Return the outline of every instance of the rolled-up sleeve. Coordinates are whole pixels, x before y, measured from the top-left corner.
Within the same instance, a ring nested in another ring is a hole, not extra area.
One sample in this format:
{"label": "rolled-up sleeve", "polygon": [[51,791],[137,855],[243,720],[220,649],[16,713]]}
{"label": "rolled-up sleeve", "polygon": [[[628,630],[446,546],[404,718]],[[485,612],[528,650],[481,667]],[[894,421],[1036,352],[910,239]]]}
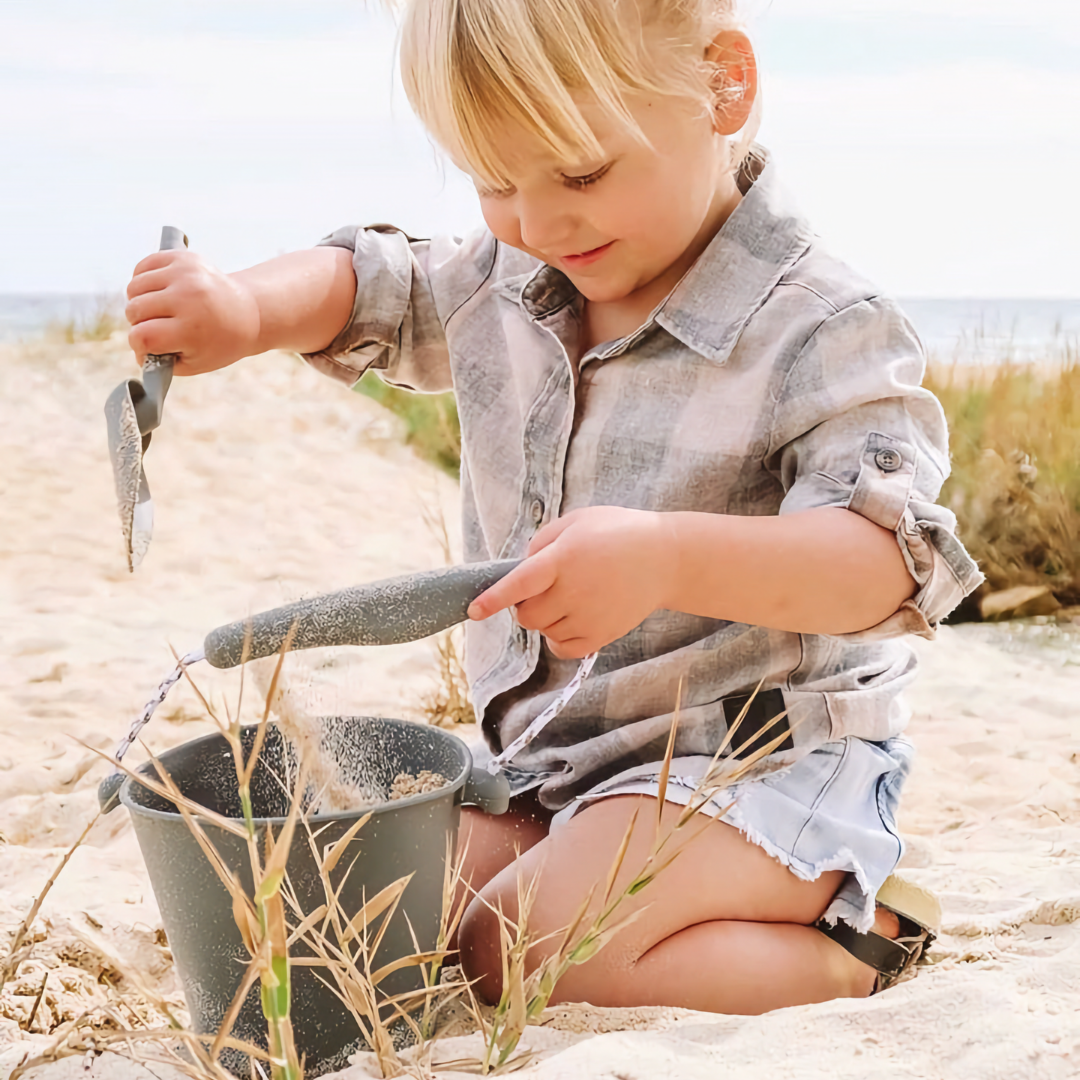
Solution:
{"label": "rolled-up sleeve", "polygon": [[417,241],[390,225],[347,226],[325,237],[319,245],[350,249],[357,282],[356,298],[349,320],[327,349],[304,357],[314,368],[350,386],[371,368],[392,384],[425,392],[440,392],[451,389],[452,383],[445,327],[455,308],[455,298],[475,287],[491,261],[484,249],[491,247],[491,236],[482,231],[464,240],[447,237]]}
{"label": "rolled-up sleeve", "polygon": [[925,365],[922,349],[910,323],[893,303],[875,298],[864,300],[827,316],[812,334],[789,371],[778,398],[768,463],[786,489],[780,514],[826,506],[844,507],[895,534],[906,565],[918,587],[916,595],[878,625],[843,637],[849,640],[874,640],[910,633],[932,638],[939,622],[984,579],[957,536],[955,514],[935,502],[949,473],[948,435],[944,413],[937,399],[921,386]]}

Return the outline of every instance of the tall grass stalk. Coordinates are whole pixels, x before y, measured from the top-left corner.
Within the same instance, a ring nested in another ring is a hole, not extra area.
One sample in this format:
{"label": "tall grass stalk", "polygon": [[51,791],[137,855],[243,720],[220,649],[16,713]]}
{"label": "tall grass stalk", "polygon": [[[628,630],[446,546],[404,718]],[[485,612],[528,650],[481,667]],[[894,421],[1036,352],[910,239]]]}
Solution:
{"label": "tall grass stalk", "polygon": [[[426,992],[419,1032],[422,1041],[435,1037],[439,1009],[455,997],[464,987],[464,983],[447,983],[440,986],[442,966],[471,897],[469,890],[461,887],[464,864],[467,857],[468,843],[455,852],[453,838],[448,836],[445,868],[441,899],[440,922],[433,959],[422,970]],[[418,956],[422,952],[413,933],[414,947]],[[440,994],[441,1000],[434,996]]]}
{"label": "tall grass stalk", "polygon": [[436,673],[433,687],[422,700],[421,705],[425,721],[433,726],[451,729],[462,724],[472,724],[476,722],[476,714],[469,696],[468,684],[459,642],[461,627],[453,627],[437,636],[434,642]]}
{"label": "tall grass stalk", "polygon": [[[302,760],[285,825],[276,841],[270,826],[265,829],[263,854],[259,850],[259,836],[254,821],[250,784],[264,741],[272,700],[285,656],[291,642],[292,628],[280,652],[265,710],[248,761],[244,762],[238,706],[236,720],[230,719],[226,733],[237,769],[238,787],[247,837],[250,864],[254,885],[254,895],[250,902],[245,892],[233,894],[234,916],[252,958],[258,962],[262,1011],[267,1024],[272,1080],[302,1080],[302,1070],[295,1044],[291,1019],[291,988],[288,934],[282,890],[288,858],[301,806],[306,777]],[[251,919],[251,906],[256,918]]]}
{"label": "tall grass stalk", "polygon": [[[425,720],[430,725],[451,729],[457,725],[475,723],[476,715],[469,694],[468,682],[464,666],[462,643],[464,631],[460,625],[448,629],[434,639],[436,670],[432,688],[422,699],[422,709]],[[439,544],[445,565],[450,565],[455,561],[448,525],[441,506],[421,506],[422,521]],[[454,407],[451,399],[447,407]]]}

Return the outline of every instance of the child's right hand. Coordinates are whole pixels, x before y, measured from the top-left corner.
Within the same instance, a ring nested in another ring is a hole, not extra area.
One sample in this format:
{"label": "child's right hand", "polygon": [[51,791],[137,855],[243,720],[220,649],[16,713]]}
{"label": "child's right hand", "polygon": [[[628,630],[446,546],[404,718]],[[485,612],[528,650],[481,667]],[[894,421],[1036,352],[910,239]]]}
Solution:
{"label": "child's right hand", "polygon": [[207,264],[198,254],[185,250],[170,250],[153,253],[138,264],[127,289],[128,303],[124,312],[132,327],[128,340],[141,366],[147,354],[179,354],[174,370],[175,375],[193,375],[221,368],[259,351],[260,313],[256,297],[241,281]]}

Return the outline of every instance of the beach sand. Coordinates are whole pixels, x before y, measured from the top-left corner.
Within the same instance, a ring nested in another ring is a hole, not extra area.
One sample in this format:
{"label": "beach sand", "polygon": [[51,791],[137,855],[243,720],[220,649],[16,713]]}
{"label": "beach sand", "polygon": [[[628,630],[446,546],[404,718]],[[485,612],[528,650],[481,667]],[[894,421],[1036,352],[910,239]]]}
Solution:
{"label": "beach sand", "polygon": [[[111,387],[134,370],[121,340],[101,344],[0,346],[0,932],[12,932],[64,852],[96,812],[96,787],[107,768],[90,748],[110,751],[173,662],[169,647],[184,653],[218,624],[306,595],[442,563],[445,555],[430,518],[444,516],[455,540],[456,485],[402,447],[397,422],[373,403],[316,375],[294,357],[272,354],[202,378],[176,381],[146,461],[158,515],[145,565],[130,576],[123,558],[101,407]],[[946,930],[916,979],[871,1000],[834,1002],[747,1019],[662,1010],[552,1009],[522,1042],[535,1056],[517,1076],[543,1078],[751,1078],[771,1069],[786,1077],[1066,1078],[1080,1073],[1080,638],[1045,627],[977,627],[945,628],[935,643],[916,642],[924,667],[911,699],[918,760],[900,812],[909,876],[940,893]],[[131,965],[157,990],[181,1001],[156,908],[126,811],[100,820],[59,879],[33,929],[34,949],[4,992],[0,1020],[0,1076],[51,1043],[49,1031],[107,996],[102,977],[119,981]],[[419,718],[436,674],[430,642],[382,649],[326,650],[289,658],[290,693],[303,709]],[[158,752],[211,730],[190,687],[181,683],[146,731],[147,746]],[[37,1069],[38,1078],[150,1076],[108,1054],[92,1063],[76,1058]],[[479,1038],[468,1034],[435,1043],[417,1076],[467,1076],[436,1064],[478,1055]],[[236,699],[239,676],[201,666],[192,675],[218,704]],[[373,1061],[362,1054],[341,1078],[378,1077]],[[21,1029],[43,982],[46,986],[30,1033]],[[254,720],[257,697],[248,693],[243,717]]]}

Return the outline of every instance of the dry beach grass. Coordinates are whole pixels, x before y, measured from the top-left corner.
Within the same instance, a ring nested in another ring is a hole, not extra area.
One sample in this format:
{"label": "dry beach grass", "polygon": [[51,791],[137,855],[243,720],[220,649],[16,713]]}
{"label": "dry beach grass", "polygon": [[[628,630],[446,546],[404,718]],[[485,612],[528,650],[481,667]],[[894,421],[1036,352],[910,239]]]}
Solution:
{"label": "dry beach grass", "polygon": [[[401,429],[364,396],[344,393],[287,356],[268,356],[174,388],[147,463],[160,514],[148,561],[133,578],[123,568],[100,408],[106,394],[131,369],[122,343],[105,341],[0,348],[0,503],[9,526],[0,531],[0,598],[5,616],[0,667],[0,956],[61,858],[94,816],[102,764],[75,739],[108,751],[171,663],[170,642],[182,651],[215,625],[288,599],[445,561],[441,542],[422,521],[421,505],[441,504],[454,541],[454,482],[400,446]],[[924,668],[912,695],[918,761],[901,810],[908,873],[943,896],[946,931],[917,979],[869,1001],[832,1002],[755,1018],[706,1016],[665,1009],[600,1010],[569,1005],[540,1011],[512,1053],[529,1055],[516,1075],[544,1080],[600,1076],[748,1079],[769,1071],[811,1077],[1063,1078],[1080,1073],[1080,644],[1062,627],[946,627],[935,644],[916,642]],[[185,1022],[168,948],[127,816],[119,812],[99,821],[70,859],[22,940],[30,948],[0,997],[0,1077],[50,1044],[65,1023],[104,1045],[135,1025],[128,1008],[140,1008],[149,1026]],[[424,718],[424,698],[439,686],[429,643],[383,650],[336,650],[290,657],[290,691],[311,709]],[[406,1075],[451,1078],[488,1051],[458,1001],[437,1019],[450,1025],[431,1051],[398,1051]],[[149,747],[159,752],[213,728],[189,688],[181,684],[147,732]],[[33,1069],[31,1080],[149,1077],[112,1053],[84,1055]],[[199,679],[210,702],[235,698],[236,673],[207,672]],[[376,1054],[362,1054],[341,1077],[353,1080],[382,1075]],[[1059,648],[1029,644],[1029,637],[1054,630]],[[242,721],[257,722],[257,695],[248,694]],[[473,738],[473,724],[454,729]]]}
{"label": "dry beach grass", "polygon": [[1062,606],[1080,606],[1080,354],[1067,349],[1059,358],[1044,365],[1007,363],[990,367],[932,365],[927,383],[943,403],[949,420],[953,471],[942,494],[942,501],[957,513],[963,539],[987,576],[987,583],[966,610],[973,614],[982,595],[1019,586],[1045,586]]}

